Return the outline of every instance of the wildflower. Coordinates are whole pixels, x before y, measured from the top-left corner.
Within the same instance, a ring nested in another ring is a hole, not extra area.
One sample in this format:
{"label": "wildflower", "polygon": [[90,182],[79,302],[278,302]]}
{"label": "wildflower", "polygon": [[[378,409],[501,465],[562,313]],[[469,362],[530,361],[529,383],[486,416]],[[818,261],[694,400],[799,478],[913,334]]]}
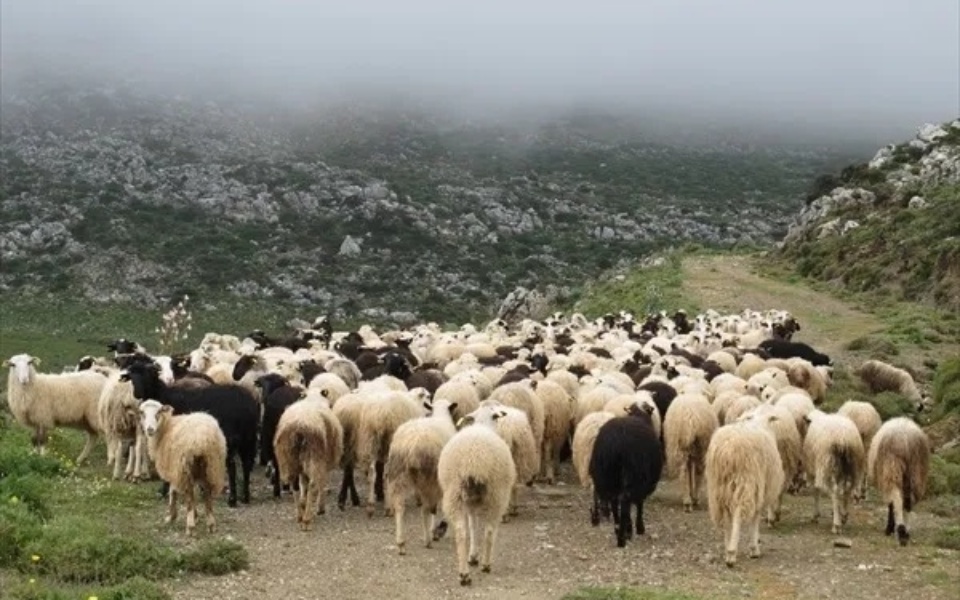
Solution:
{"label": "wildflower", "polygon": [[35,584],[36,582],[35,578],[30,578],[29,581],[30,584]]}
{"label": "wildflower", "polygon": [[15,504],[19,503],[19,498],[16,496],[11,496],[8,501],[11,504]]}
{"label": "wildflower", "polygon": [[40,561],[41,559],[40,555],[34,554],[31,557],[31,561],[35,563]]}

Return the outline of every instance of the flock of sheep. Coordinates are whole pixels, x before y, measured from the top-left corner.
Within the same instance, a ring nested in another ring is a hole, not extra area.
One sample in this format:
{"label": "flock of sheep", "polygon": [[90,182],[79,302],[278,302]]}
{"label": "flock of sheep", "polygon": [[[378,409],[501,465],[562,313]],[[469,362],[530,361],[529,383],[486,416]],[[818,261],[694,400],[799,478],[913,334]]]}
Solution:
{"label": "flock of sheep", "polygon": [[[74,427],[89,435],[77,464],[86,459],[99,434],[105,438],[115,478],[145,479],[153,468],[169,491],[168,522],[176,519],[179,494],[186,504],[186,532],[195,530],[197,488],[204,502],[207,528],[214,531],[213,500],[227,488],[229,505],[250,502],[249,478],[258,458],[272,480],[274,496],[292,486],[299,528],[310,531],[316,514],[324,514],[329,471],[343,470],[337,506],[360,505],[354,471],[362,476],[365,508],[372,517],[379,503],[396,518],[396,548],[405,554],[404,507],[414,498],[420,509],[423,543],[428,547],[445,534],[448,518],[454,525],[460,584],[471,584],[470,565],[490,571],[498,526],[517,510],[517,491],[537,479],[553,485],[559,463],[569,453],[579,482],[593,492],[592,524],[612,515],[618,547],[645,531],[643,504],[662,479],[681,478],[687,512],[700,504],[704,482],[711,520],[723,529],[727,566],[735,565],[742,527],[749,532],[750,556],[759,556],[760,521],[777,522],[783,494],[811,484],[817,517],[821,492],[832,498],[832,531],[841,532],[852,500],[863,498],[869,476],[888,508],[887,532],[908,543],[907,515],[924,495],[931,451],[927,437],[912,420],[900,417],[883,422],[871,403],[850,401],[833,415],[818,410],[832,381],[830,358],[791,338],[801,325],[785,311],[744,311],[739,314],[653,314],[640,321],[624,311],[589,321],[581,314],[556,314],[542,322],[526,320],[512,328],[498,319],[479,329],[469,324],[451,332],[431,323],[403,331],[335,332],[325,317],[285,338],[273,338],[258,330],[245,337],[209,333],[192,353],[153,357],[132,340],[120,339],[110,345],[112,358],[82,357],[75,372],[38,373],[39,359],[23,353],[9,359],[8,402],[15,420],[33,431],[33,445],[42,453],[51,428]],[[907,372],[878,361],[866,361],[856,371],[871,390],[900,392],[921,407],[928,401]]]}

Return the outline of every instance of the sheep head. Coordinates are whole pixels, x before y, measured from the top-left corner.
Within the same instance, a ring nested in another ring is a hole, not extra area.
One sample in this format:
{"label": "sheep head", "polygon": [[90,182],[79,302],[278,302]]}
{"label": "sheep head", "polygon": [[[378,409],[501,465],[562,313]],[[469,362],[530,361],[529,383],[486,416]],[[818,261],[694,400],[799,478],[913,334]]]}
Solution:
{"label": "sheep head", "polygon": [[132,384],[134,397],[140,400],[157,399],[160,395],[162,385],[161,378],[161,371],[160,366],[152,362],[148,363],[142,362],[135,362],[125,368],[121,373],[119,377],[121,381],[129,382]]}
{"label": "sheep head", "polygon": [[495,403],[482,405],[471,413],[461,418],[456,424],[458,429],[477,424],[493,427],[498,420],[507,416],[507,412],[503,409],[502,405]]}
{"label": "sheep head", "polygon": [[38,366],[42,363],[39,358],[26,354],[18,354],[4,361],[3,365],[12,369],[16,374],[18,382],[22,385],[28,384],[31,378],[32,371],[31,366]]}
{"label": "sheep head", "polygon": [[167,418],[172,415],[173,408],[168,405],[163,405],[159,402],[155,400],[145,400],[139,407],[141,427],[148,437],[155,436]]}

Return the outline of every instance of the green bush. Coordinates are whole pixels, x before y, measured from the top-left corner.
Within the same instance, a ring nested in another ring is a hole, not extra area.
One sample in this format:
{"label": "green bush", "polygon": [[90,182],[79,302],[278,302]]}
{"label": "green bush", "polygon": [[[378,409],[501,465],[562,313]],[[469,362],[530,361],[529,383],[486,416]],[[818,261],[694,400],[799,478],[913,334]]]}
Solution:
{"label": "green bush", "polygon": [[937,414],[941,416],[951,412],[960,413],[960,356],[947,359],[940,364],[935,374],[933,382],[933,398],[935,402]]}
{"label": "green bush", "polygon": [[913,414],[915,411],[915,406],[910,400],[898,393],[894,392],[883,392],[871,398],[871,402],[880,414],[884,421],[894,417]]}
{"label": "green bush", "polygon": [[954,550],[960,550],[960,526],[949,526],[939,531],[935,538],[934,543],[937,547]]}
{"label": "green bush", "polygon": [[928,489],[930,495],[955,494],[960,495],[960,464],[948,462],[943,456],[937,455],[933,455],[931,459]]}
{"label": "green bush", "polygon": [[155,583],[138,577],[117,585],[98,589],[70,589],[36,580],[32,582],[28,580],[20,583],[10,590],[10,600],[74,600],[78,598],[85,599],[95,597],[99,600],[169,600],[171,596]]}
{"label": "green bush", "polygon": [[851,351],[861,351],[869,355],[874,358],[881,359],[899,355],[900,349],[892,340],[871,335],[867,335],[851,340],[847,345],[847,349]]}
{"label": "green bush", "polygon": [[59,516],[44,528],[41,535],[28,542],[21,553],[20,566],[22,571],[52,576],[62,582],[75,583],[96,583],[115,584],[136,576],[142,576],[148,579],[157,579],[174,575],[179,570],[179,557],[173,550],[152,540],[136,536],[109,535],[102,525],[87,518],[65,515]]}
{"label": "green bush", "polygon": [[49,482],[36,475],[24,475],[22,476],[8,476],[0,478],[0,502],[12,502],[21,504],[38,516],[45,519],[52,515],[48,505],[49,491]]}
{"label": "green bush", "polygon": [[36,475],[50,477],[69,474],[71,470],[62,462],[50,454],[42,456],[32,451],[29,444],[28,437],[23,431],[7,434],[11,438],[0,445],[0,480],[9,476]]}
{"label": "green bush", "polygon": [[41,532],[41,522],[37,515],[30,511],[27,505],[11,498],[5,498],[0,503],[0,568],[12,567],[20,562],[21,551],[28,542],[39,537]]}

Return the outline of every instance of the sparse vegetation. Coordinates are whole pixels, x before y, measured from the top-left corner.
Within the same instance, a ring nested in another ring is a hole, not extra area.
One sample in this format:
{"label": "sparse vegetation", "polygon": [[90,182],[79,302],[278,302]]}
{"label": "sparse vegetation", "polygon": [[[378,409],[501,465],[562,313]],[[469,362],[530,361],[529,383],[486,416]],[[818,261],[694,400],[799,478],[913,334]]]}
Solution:
{"label": "sparse vegetation", "polygon": [[703,600],[704,596],[697,596],[679,592],[647,587],[596,587],[592,588],[583,588],[571,594],[564,596],[562,600]]}

